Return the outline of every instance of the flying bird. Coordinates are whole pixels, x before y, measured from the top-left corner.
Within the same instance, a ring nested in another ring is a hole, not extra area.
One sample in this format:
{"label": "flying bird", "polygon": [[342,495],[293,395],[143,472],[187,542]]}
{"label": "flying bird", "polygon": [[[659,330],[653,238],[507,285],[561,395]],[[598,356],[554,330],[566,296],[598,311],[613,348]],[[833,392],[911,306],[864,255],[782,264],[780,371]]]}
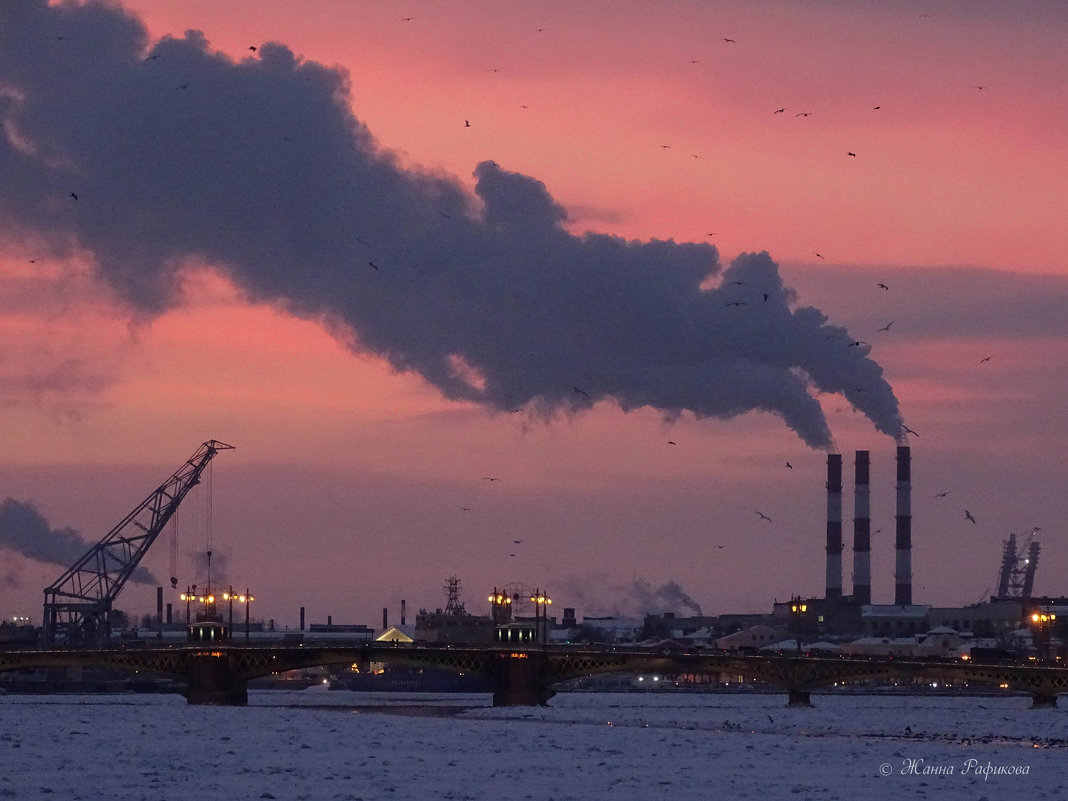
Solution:
{"label": "flying bird", "polygon": [[75,192],[71,192],[70,191],[69,196],[75,200],[78,200],[78,196]]}
{"label": "flying bird", "polygon": [[785,466],[789,469],[793,469],[793,467],[791,463],[787,461],[785,464]]}
{"label": "flying bird", "polygon": [[773,522],[771,518],[765,514],[759,511],[754,510],[759,517],[761,519],[765,520],[769,522]]}
{"label": "flying bird", "polygon": [[945,491],[938,493],[933,497],[938,498],[943,498],[947,497],[950,492],[951,491]]}
{"label": "flying bird", "polygon": [[678,444],[674,441],[670,440],[666,442],[670,445],[674,445]]}
{"label": "flying bird", "polygon": [[143,63],[147,63],[149,61],[158,59],[159,55],[153,55],[146,57],[143,61]]}
{"label": "flying bird", "polygon": [[372,261],[368,261],[369,266],[371,266],[374,270],[378,271],[379,267],[373,262]]}
{"label": "flying bird", "polygon": [[918,433],[906,426],[906,425],[902,424],[902,429],[904,432],[912,435],[918,437]]}
{"label": "flying bird", "polygon": [[822,254],[818,252],[814,252],[814,255],[821,259],[824,259],[824,256]]}
{"label": "flying bird", "polygon": [[255,46],[249,46],[248,49],[250,51],[255,52],[257,51],[257,47]]}
{"label": "flying bird", "polygon": [[850,343],[847,347],[854,347],[854,346],[858,347],[860,346],[870,344],[863,341],[858,340]]}
{"label": "flying bird", "polygon": [[888,332],[895,321],[896,320],[891,320],[890,322],[885,325],[885,326],[878,329],[878,331],[884,331]]}
{"label": "flying bird", "polygon": [[520,544],[524,541],[521,539],[513,539],[513,543],[518,544]]}
{"label": "flying bird", "polygon": [[736,40],[729,38],[725,37],[724,36],[723,41],[727,43],[736,43]]}
{"label": "flying bird", "polygon": [[964,512],[965,516],[965,520],[969,521],[974,524],[977,523],[975,519],[972,515],[969,510],[965,509]]}
{"label": "flying bird", "polygon": [[465,122],[464,127],[471,127],[469,120],[466,120],[465,118]]}
{"label": "flying bird", "polygon": [[735,302],[730,302],[725,305],[728,307],[734,307],[747,306],[749,303],[738,301],[733,301]]}
{"label": "flying bird", "polygon": [[889,288],[887,284],[881,283],[877,283],[877,287],[878,287],[887,292]]}
{"label": "flying bird", "polygon": [[856,154],[853,152],[847,152],[847,156],[851,157],[856,158]]}
{"label": "flying bird", "polygon": [[775,110],[773,113],[774,114],[784,113],[786,109],[787,108],[783,107]]}
{"label": "flying bird", "polygon": [[492,482],[500,481],[501,480],[497,477],[485,476],[481,479],[486,480]]}
{"label": "flying bird", "polygon": [[573,386],[574,392],[583,396],[587,398],[591,398],[587,392],[576,386]]}
{"label": "flying bird", "polygon": [[979,363],[981,364],[987,362],[989,362],[992,358],[992,356],[987,356],[982,359],[981,359]]}

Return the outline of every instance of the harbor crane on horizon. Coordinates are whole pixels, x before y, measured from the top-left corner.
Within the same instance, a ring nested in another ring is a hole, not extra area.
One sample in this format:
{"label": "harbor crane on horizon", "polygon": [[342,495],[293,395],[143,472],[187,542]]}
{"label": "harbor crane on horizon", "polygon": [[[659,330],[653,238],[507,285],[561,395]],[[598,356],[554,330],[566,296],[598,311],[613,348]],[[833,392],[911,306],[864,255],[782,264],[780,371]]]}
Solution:
{"label": "harbor crane on horizon", "polygon": [[54,643],[58,630],[63,629],[68,642],[83,639],[101,641],[109,635],[109,616],[115,600],[152,544],[167,524],[188,492],[199,483],[202,472],[217,453],[235,447],[215,440],[208,440],[171,477],[147,497],[57,580],[44,590],[43,639],[46,644]]}

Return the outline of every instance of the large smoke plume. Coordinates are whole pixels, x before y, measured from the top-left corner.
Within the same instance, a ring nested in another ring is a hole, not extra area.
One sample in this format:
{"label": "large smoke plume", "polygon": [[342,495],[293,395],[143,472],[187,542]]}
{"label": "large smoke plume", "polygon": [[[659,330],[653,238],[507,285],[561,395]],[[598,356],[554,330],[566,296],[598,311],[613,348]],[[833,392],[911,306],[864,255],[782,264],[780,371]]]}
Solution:
{"label": "large smoke plume", "polygon": [[539,181],[487,161],[476,166],[474,196],[458,180],[402,167],[352,113],[350,79],[344,71],[300,59],[282,44],[266,44],[239,62],[212,50],[199,31],[151,43],[141,21],[112,5],[7,0],[0,13],[0,237],[44,241],[52,256],[90,253],[100,277],[137,316],[150,319],[176,303],[181,269],[204,262],[224,272],[254,301],[272,303],[295,315],[321,321],[356,351],[378,354],[400,371],[416,371],[450,399],[474,401],[499,411],[524,407],[541,416],[580,410],[607,399],[628,410],[650,405],[671,419],[688,410],[698,417],[729,418],[755,409],[777,414],[811,447],[830,447],[831,435],[815,394],[841,393],[881,431],[897,439],[903,429],[896,398],[868,351],[814,308],[800,307],[767,253],[744,253],[723,270],[711,245],[572,234],[564,226],[568,215]]}
{"label": "large smoke plume", "polygon": [[[52,529],[48,522],[32,504],[7,497],[0,505],[0,548],[6,548],[36,561],[60,566],[65,569],[71,566],[86,554],[91,546],[72,528]],[[137,567],[130,577],[130,581],[143,584],[158,584],[156,577],[144,567]]]}

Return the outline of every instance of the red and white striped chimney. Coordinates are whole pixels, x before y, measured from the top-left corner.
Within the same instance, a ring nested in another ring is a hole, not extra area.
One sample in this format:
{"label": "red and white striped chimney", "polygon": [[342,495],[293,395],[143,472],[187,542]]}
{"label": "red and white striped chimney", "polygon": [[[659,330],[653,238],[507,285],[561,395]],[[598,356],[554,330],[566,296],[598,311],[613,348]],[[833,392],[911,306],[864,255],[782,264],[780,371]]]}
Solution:
{"label": "red and white striped chimney", "polygon": [[910,447],[900,445],[897,449],[897,484],[895,604],[908,605],[912,604],[911,563],[911,462]]}
{"label": "red and white striped chimney", "polygon": [[869,451],[856,451],[855,474],[854,537],[853,598],[860,604],[871,604],[870,533],[870,496],[869,473]]}
{"label": "red and white striped chimney", "polygon": [[842,592],[842,456],[838,454],[827,454],[827,518],[826,541],[826,588],[825,597],[829,600],[841,598]]}

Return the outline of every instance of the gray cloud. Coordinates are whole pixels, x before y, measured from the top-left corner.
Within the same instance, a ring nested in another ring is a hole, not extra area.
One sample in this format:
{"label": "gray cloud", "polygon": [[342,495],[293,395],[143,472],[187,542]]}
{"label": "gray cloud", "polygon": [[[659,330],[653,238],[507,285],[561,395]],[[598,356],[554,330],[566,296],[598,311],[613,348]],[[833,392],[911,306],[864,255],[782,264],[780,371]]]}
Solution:
{"label": "gray cloud", "polygon": [[[86,554],[91,546],[72,528],[52,529],[48,522],[31,503],[23,502],[8,497],[0,505],[0,548],[7,548],[36,561],[57,565],[68,568]],[[138,567],[130,577],[131,581],[144,584],[157,584],[157,580],[146,568]]]}
{"label": "gray cloud", "polygon": [[541,417],[580,411],[606,399],[627,410],[651,405],[670,419],[688,411],[699,417],[728,418],[755,410],[775,413],[811,447],[831,447],[832,437],[814,393],[843,393],[881,431],[896,438],[902,430],[897,400],[868,351],[814,308],[800,307],[768,253],[743,254],[722,270],[713,245],[572,234],[563,227],[568,215],[539,181],[487,161],[477,165],[473,195],[459,180],[404,168],[348,109],[353,90],[346,72],[299,59],[281,44],[268,44],[238,63],[212,50],[199,31],[151,44],[139,20],[111,6],[21,0],[0,6],[0,219],[7,236],[39,236],[57,256],[81,247],[93,254],[100,276],[136,315],[152,318],[175,303],[180,269],[191,262],[207,262],[225,271],[252,301],[271,303],[295,315],[320,321],[356,351],[378,354],[399,371],[416,371],[450,399],[472,401],[500,411],[524,406]]}

